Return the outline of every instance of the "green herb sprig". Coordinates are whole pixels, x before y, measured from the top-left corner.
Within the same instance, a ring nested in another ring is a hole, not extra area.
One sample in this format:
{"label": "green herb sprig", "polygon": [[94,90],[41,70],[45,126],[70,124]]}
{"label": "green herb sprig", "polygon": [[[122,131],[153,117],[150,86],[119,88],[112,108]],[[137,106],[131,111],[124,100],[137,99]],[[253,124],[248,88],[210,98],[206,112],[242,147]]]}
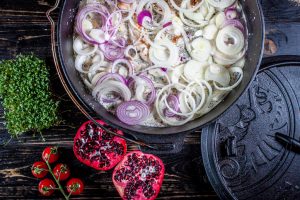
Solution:
{"label": "green herb sprig", "polygon": [[32,54],[30,55],[19,55],[14,59],[0,61],[0,96],[2,99],[7,123],[6,125],[9,132],[13,137],[16,137],[22,133],[29,131],[39,132],[58,123],[58,102],[52,99],[49,84],[50,83],[49,74],[45,62]]}

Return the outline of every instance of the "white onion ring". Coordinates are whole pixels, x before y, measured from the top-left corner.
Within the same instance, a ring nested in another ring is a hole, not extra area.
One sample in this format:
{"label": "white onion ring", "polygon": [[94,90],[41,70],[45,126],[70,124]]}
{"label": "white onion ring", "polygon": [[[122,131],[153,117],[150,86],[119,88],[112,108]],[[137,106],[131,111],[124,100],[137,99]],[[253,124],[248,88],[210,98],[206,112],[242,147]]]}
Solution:
{"label": "white onion ring", "polygon": [[186,8],[188,9],[180,7],[173,1],[175,0],[170,0],[171,5],[177,10],[183,12],[193,12],[200,8],[204,1],[202,0],[201,1],[201,2],[197,4],[194,8]]}
{"label": "white onion ring", "polygon": [[152,46],[149,51],[149,57],[152,62],[156,65],[163,67],[167,67],[175,65],[178,61],[179,55],[179,50],[177,46],[176,48],[176,45],[167,39],[160,41],[159,43],[161,46],[166,48],[168,54],[166,58],[163,57],[163,56],[156,54],[165,50],[158,49]]}
{"label": "white onion ring", "polygon": [[[125,77],[128,76],[132,76],[134,74],[134,70],[132,65],[128,60],[124,59],[118,59],[116,60],[115,60],[113,64],[111,69],[111,73],[118,73],[123,76]],[[124,64],[127,68],[127,74],[124,74],[126,75],[120,73],[120,69],[118,70],[117,71],[116,67],[121,64]]]}
{"label": "white onion ring", "polygon": [[213,64],[208,67],[205,73],[205,80],[208,81],[212,81],[216,82],[225,87],[226,86],[228,86],[230,82],[230,74],[228,70],[224,67],[220,65]]}
{"label": "white onion ring", "polygon": [[232,5],[237,0],[206,0],[209,4],[213,6],[222,10]]}
{"label": "white onion ring", "polygon": [[129,101],[131,98],[131,92],[128,87],[124,84],[120,82],[113,80],[108,80],[101,83],[102,84],[97,84],[92,93],[93,97],[98,99],[102,96],[111,92],[115,92],[119,94],[124,100],[125,101]]}
{"label": "white onion ring", "polygon": [[[195,22],[193,21],[194,23],[188,21],[190,20],[186,20],[184,14],[186,12],[195,12],[193,11],[188,11],[180,10],[179,12],[179,16],[183,23],[189,26],[194,28],[198,28],[203,27],[208,24],[208,21],[202,20],[204,21],[199,21]],[[181,9],[185,9],[187,5],[188,0],[183,0],[185,1],[182,1],[181,5]],[[196,23],[198,24],[195,24]]]}
{"label": "white onion ring", "polygon": [[245,45],[245,41],[244,34],[237,28],[233,26],[227,26],[222,29],[219,32],[216,39],[216,45],[219,51],[226,55],[232,56],[237,54],[240,52],[241,52]]}
{"label": "white onion ring", "polygon": [[232,85],[228,87],[219,87],[214,81],[214,87],[219,90],[224,91],[228,91],[232,90],[238,86],[241,82],[243,78],[243,70],[241,68],[237,67],[233,67],[229,69],[229,70],[231,74],[235,73],[239,73],[240,75],[239,79]]}
{"label": "white onion ring", "polygon": [[239,60],[244,56],[246,52],[246,47],[244,50],[236,55],[232,56],[225,55],[220,52],[217,50],[213,50],[213,55],[214,61],[218,64],[228,66],[226,65],[231,65],[235,63]]}
{"label": "white onion ring", "polygon": [[76,53],[80,55],[85,55],[85,56],[93,54],[97,51],[97,45],[90,45],[85,43],[84,40],[83,40],[79,37],[75,38],[75,39],[73,43],[73,48]]}
{"label": "white onion ring", "polygon": [[161,102],[163,102],[163,100],[167,98],[168,95],[163,96],[161,101],[160,98],[166,89],[167,90],[168,90],[173,87],[179,88],[177,87],[185,88],[185,86],[181,84],[171,84],[161,89],[157,95],[157,97],[155,103],[155,108],[158,115],[161,120],[165,123],[172,126],[179,126],[184,124],[191,120],[193,117],[193,115],[191,115],[185,119],[180,121],[178,120],[171,119],[164,116],[163,111],[160,107]]}

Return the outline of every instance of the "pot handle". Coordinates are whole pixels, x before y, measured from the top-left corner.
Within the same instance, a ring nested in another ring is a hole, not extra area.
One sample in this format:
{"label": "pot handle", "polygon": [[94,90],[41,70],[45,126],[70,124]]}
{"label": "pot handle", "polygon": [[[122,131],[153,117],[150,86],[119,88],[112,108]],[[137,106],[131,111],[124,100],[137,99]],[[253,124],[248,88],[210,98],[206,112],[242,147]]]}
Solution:
{"label": "pot handle", "polygon": [[173,154],[181,152],[184,147],[184,140],[187,134],[188,133],[177,133],[179,134],[165,135],[151,135],[141,134],[135,135],[135,137],[144,141],[148,144],[154,147],[156,149],[151,149],[140,146],[140,149],[144,152],[146,152],[154,154],[167,154],[171,153]]}
{"label": "pot handle", "polygon": [[112,135],[120,137],[128,141],[138,145],[144,147],[151,149],[154,149],[157,148],[147,144],[143,141],[129,138],[130,137],[120,135],[111,131],[97,122],[84,108],[78,101],[69,88],[61,70],[57,54],[56,45],[56,24],[51,16],[51,13],[58,8],[59,4],[60,4],[60,0],[56,0],[56,1],[55,5],[46,12],[46,16],[49,21],[51,25],[51,49],[55,67],[59,78],[65,90],[72,101],[76,106],[85,116],[99,127],[101,128]]}

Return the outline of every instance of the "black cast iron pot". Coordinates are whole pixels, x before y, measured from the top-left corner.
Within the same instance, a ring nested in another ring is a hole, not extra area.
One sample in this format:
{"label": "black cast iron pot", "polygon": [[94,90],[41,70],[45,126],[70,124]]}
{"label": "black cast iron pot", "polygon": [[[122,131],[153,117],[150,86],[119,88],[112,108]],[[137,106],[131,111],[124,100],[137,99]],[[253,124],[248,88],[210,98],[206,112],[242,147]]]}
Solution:
{"label": "black cast iron pot", "polygon": [[[248,44],[250,45],[246,57],[246,64],[244,68],[244,77],[242,83],[227,96],[224,101],[214,108],[211,112],[200,118],[194,120],[184,125],[176,127],[157,128],[140,126],[130,126],[125,124],[120,121],[113,115],[108,112],[96,101],[85,87],[78,73],[75,69],[74,65],[73,48],[73,40],[74,22],[80,0],[65,0],[59,3],[59,0],[58,1],[56,6],[60,5],[61,6],[57,28],[57,34],[58,52],[60,68],[63,78],[67,81],[66,85],[76,98],[72,98],[78,107],[79,104],[84,105],[85,111],[91,112],[96,116],[111,125],[126,132],[137,136],[142,135],[165,135],[187,133],[199,129],[210,122],[214,120],[230,107],[243,93],[247,88],[256,74],[260,64],[262,56],[264,40],[264,24],[262,11],[260,5],[259,0],[243,0],[241,1],[247,20],[247,26],[249,34]],[[56,54],[54,60],[57,62]]]}

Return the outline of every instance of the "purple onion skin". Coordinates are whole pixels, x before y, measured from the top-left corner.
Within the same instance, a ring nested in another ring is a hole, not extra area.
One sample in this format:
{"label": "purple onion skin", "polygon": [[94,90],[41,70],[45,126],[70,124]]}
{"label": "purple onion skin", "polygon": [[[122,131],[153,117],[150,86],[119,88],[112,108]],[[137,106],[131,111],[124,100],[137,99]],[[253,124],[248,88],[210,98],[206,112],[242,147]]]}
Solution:
{"label": "purple onion skin", "polygon": [[[137,125],[146,120],[149,115],[150,115],[150,111],[149,107],[145,104],[139,101],[135,101],[137,100],[133,101],[130,101],[121,103],[118,107],[116,113],[116,114],[120,121],[128,125]],[[130,107],[135,107],[135,110],[131,112],[135,112],[135,113],[137,117],[130,117],[127,108]]]}
{"label": "purple onion skin", "polygon": [[123,83],[124,84],[128,83],[127,82],[127,81],[124,77],[119,74],[115,73],[108,73],[100,77],[96,84],[96,85],[100,84],[106,80],[110,79],[114,79],[119,81]]}
{"label": "purple onion skin", "polygon": [[225,28],[223,27],[229,26],[233,26],[237,28],[243,32],[243,33],[245,32],[245,28],[243,24],[238,20],[236,19],[232,19],[234,20],[229,20],[225,21],[222,27]]}
{"label": "purple onion skin", "polygon": [[[169,95],[167,98],[167,103],[168,101],[169,106],[177,112],[179,111],[179,101],[177,96],[173,95]],[[165,108],[164,113],[165,116],[168,117],[176,117],[177,115],[167,108]]]}
{"label": "purple onion skin", "polygon": [[226,18],[229,20],[231,20],[239,18],[239,14],[237,10],[232,8],[228,8],[230,9],[226,9],[225,12]]}
{"label": "purple onion skin", "polygon": [[168,22],[164,24],[163,27],[164,28],[165,28],[172,25],[172,22]]}
{"label": "purple onion skin", "polygon": [[168,69],[166,68],[162,68],[160,69],[164,72],[167,72]]}
{"label": "purple onion skin", "polygon": [[[85,33],[83,29],[82,24],[83,20],[84,20],[88,13],[93,12],[100,14],[102,17],[102,21],[105,22],[107,18],[109,13],[107,9],[99,3],[91,3],[93,4],[89,4],[81,9],[78,13],[76,17],[76,25],[75,29],[78,34],[87,42],[95,45],[99,44],[98,42],[94,40]],[[104,29],[105,28],[103,23],[102,29]]]}
{"label": "purple onion skin", "polygon": [[118,0],[119,2],[129,4],[133,3],[135,0]]}
{"label": "purple onion skin", "polygon": [[105,58],[106,58],[111,61],[115,61],[115,60],[123,58],[125,55],[124,56],[125,49],[121,47],[115,45],[115,44],[111,42],[107,42],[105,43],[100,45],[100,48],[104,54]]}
{"label": "purple onion skin", "polygon": [[146,10],[142,10],[138,15],[137,17],[137,21],[140,26],[144,25],[143,24],[144,18],[146,17],[151,19],[152,21],[152,15],[150,11]]}
{"label": "purple onion skin", "polygon": [[[147,84],[148,86],[151,90],[150,96],[146,102],[142,102],[149,106],[153,104],[156,98],[156,91],[153,83],[152,80],[151,80],[147,77],[141,74],[140,73],[139,78],[140,78],[144,80]],[[131,89],[133,90],[134,84],[134,80],[133,78],[129,78],[127,82],[127,86]]]}

